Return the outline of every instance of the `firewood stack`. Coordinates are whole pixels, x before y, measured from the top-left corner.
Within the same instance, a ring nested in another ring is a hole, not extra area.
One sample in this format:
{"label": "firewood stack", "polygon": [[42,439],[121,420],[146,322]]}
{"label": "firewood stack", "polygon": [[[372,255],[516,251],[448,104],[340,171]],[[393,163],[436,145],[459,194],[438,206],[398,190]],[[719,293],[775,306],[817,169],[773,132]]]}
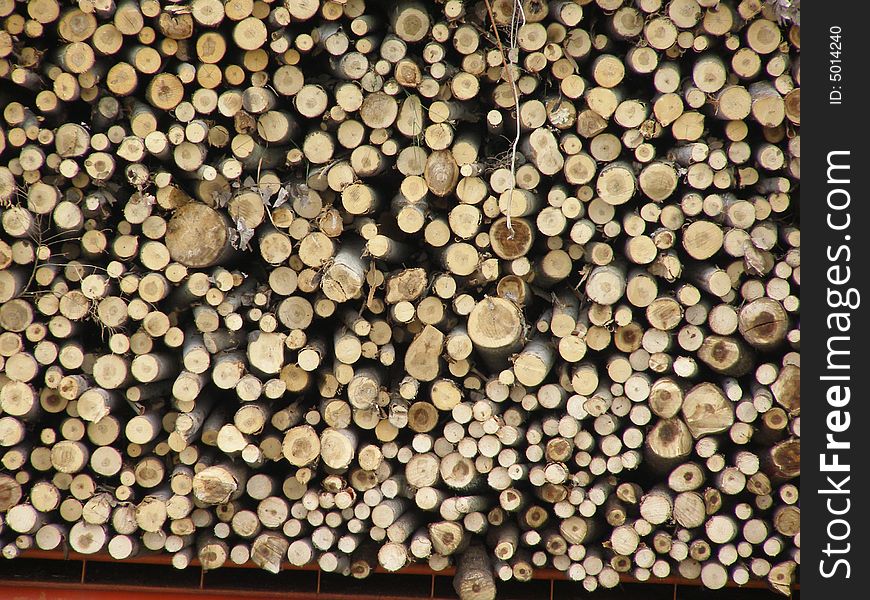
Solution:
{"label": "firewood stack", "polygon": [[790,0],[398,0],[78,0],[0,0],[0,206],[0,503],[2,555],[10,559],[30,549],[102,552],[122,561],[149,552],[169,552],[176,567],[253,563],[269,571],[315,563],[324,571],[366,577],[374,568],[396,571],[415,561],[439,571],[455,564],[457,593],[464,599],[493,599],[497,581],[531,579],[536,568],[555,568],[588,589],[677,575],[716,588],[760,578],[788,594],[800,559],[800,328],[800,236],[796,194],[800,173],[800,38],[798,16]]}

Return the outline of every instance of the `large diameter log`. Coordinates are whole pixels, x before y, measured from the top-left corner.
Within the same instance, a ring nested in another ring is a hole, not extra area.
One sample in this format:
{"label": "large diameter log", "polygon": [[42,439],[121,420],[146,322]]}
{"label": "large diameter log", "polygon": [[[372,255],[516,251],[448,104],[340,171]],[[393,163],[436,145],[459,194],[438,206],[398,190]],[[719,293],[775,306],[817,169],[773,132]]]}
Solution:
{"label": "large diameter log", "polygon": [[422,3],[411,0],[406,0],[396,4],[391,12],[390,19],[393,31],[395,31],[397,36],[403,40],[411,43],[420,41],[428,34],[430,26],[430,13]]}
{"label": "large diameter log", "polygon": [[509,228],[507,218],[503,217],[493,222],[489,231],[490,243],[495,254],[500,258],[507,260],[513,260],[526,256],[531,248],[534,237],[534,229],[527,220],[520,218],[511,219]]}
{"label": "large diameter log", "polygon": [[753,368],[753,354],[750,349],[737,338],[715,335],[707,336],[698,351],[698,357],[716,373],[738,377],[745,375]]}
{"label": "large diameter log", "polygon": [[601,198],[609,204],[614,205],[626,204],[636,193],[637,185],[637,180],[631,167],[625,163],[616,162],[608,165],[600,170],[596,182],[596,190]]}
{"label": "large diameter log", "polygon": [[469,537],[461,524],[453,521],[439,521],[428,524],[429,536],[431,540],[433,549],[436,553],[444,556],[448,556],[462,550],[469,542]]}
{"label": "large diameter log", "polygon": [[776,300],[768,297],[761,297],[747,304],[739,311],[739,330],[744,339],[753,347],[764,350],[771,350],[784,341],[789,328],[789,319],[787,311],[783,308],[782,304]]}
{"label": "large diameter log", "polygon": [[461,491],[467,491],[476,487],[480,483],[481,478],[473,461],[457,452],[453,452],[442,458],[439,468],[442,481],[448,486],[453,489]]}
{"label": "large diameter log", "polygon": [[289,463],[297,467],[305,467],[317,460],[320,455],[320,439],[313,427],[309,425],[301,425],[287,430],[283,442],[283,454]]}
{"label": "large diameter log", "polygon": [[683,247],[690,256],[698,260],[705,260],[710,258],[714,255],[721,249],[724,238],[724,234],[720,226],[709,221],[698,220],[692,223],[684,230],[682,239]]}
{"label": "large diameter log", "polygon": [[662,162],[653,162],[646,166],[641,172],[639,176],[639,186],[645,195],[656,202],[662,202],[673,194],[678,184],[678,179],[676,171],[672,166]]}
{"label": "large diameter log", "polygon": [[229,234],[229,223],[223,214],[203,204],[197,203],[189,203],[179,208],[170,219],[167,225],[165,242],[172,259],[188,267],[202,268],[212,266],[227,258],[232,251]]}
{"label": "large diameter log", "polygon": [[427,284],[427,278],[426,271],[421,268],[410,268],[395,273],[386,280],[385,301],[388,304],[395,304],[402,301],[412,302],[418,299],[423,293]]}
{"label": "large diameter log", "polygon": [[784,481],[792,479],[800,475],[800,439],[790,439],[779,443],[768,450],[762,458],[762,464],[765,472],[775,481]]}
{"label": "large diameter log", "polygon": [[666,471],[682,461],[691,454],[693,445],[691,432],[685,423],[679,418],[660,419],[647,434],[645,442],[646,457],[651,466],[659,470]]}
{"label": "large diameter log", "polygon": [[596,267],[589,276],[586,282],[586,293],[593,302],[604,305],[613,305],[624,295],[626,288],[625,272],[615,266],[608,265]]}
{"label": "large diameter log", "polygon": [[256,331],[252,334],[247,346],[246,354],[250,365],[257,371],[266,375],[275,375],[279,373],[284,365],[285,337],[281,334]]}
{"label": "large diameter log", "polygon": [[69,543],[71,548],[75,551],[82,554],[93,554],[102,550],[106,543],[107,537],[107,531],[105,526],[92,524],[82,521],[77,521],[70,530],[69,535]]}
{"label": "large diameter log", "polygon": [[0,474],[0,511],[6,512],[20,501],[22,497],[22,491],[21,484],[11,476],[6,474]]}
{"label": "large diameter log", "polygon": [[350,465],[356,454],[356,445],[357,441],[354,433],[347,429],[341,429],[327,428],[321,435],[320,454],[326,466],[338,472],[345,471]]}
{"label": "large diameter log", "polygon": [[506,365],[507,358],[521,347],[525,324],[522,313],[514,303],[507,299],[487,296],[475,305],[468,317],[467,330],[475,349],[487,364],[494,368]]}
{"label": "large diameter log", "polygon": [[459,176],[459,168],[454,157],[452,152],[445,150],[439,150],[431,153],[427,159],[424,174],[425,181],[430,191],[435,195],[441,197],[447,196],[455,191]]}

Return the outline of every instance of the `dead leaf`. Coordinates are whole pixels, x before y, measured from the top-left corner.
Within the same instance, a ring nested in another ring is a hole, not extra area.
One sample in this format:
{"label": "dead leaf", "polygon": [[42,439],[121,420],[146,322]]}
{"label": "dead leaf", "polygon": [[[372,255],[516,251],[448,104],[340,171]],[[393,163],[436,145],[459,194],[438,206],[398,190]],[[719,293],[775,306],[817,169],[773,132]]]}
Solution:
{"label": "dead leaf", "polygon": [[230,228],[232,246],[236,249],[246,250],[250,250],[250,242],[254,235],[255,230],[247,226],[242,217],[237,217],[236,222],[236,228]]}

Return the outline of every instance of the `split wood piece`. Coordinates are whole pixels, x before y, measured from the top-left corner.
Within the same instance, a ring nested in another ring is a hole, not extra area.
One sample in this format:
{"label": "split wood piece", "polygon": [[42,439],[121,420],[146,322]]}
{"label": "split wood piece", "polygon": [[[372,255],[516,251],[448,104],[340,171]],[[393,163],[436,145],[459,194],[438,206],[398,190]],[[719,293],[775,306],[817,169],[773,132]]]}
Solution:
{"label": "split wood piece", "polygon": [[363,244],[358,241],[345,243],[335,256],[330,266],[325,270],[320,284],[324,293],[330,300],[340,303],[361,297],[365,280],[366,265],[363,259]]}
{"label": "split wood piece", "polygon": [[686,393],[681,407],[683,418],[690,432],[694,438],[698,438],[727,431],[734,422],[734,408],[732,403],[717,385],[707,382],[695,386]]}
{"label": "split wood piece", "polygon": [[278,573],[289,548],[290,542],[282,535],[272,532],[265,532],[257,537],[254,541],[251,547],[251,555],[250,559],[254,564],[263,569],[272,573]]}
{"label": "split wood piece", "polygon": [[244,484],[247,478],[244,470],[237,466],[228,464],[210,466],[197,473],[193,479],[193,494],[201,502],[208,505],[224,504],[241,496],[244,492]]}
{"label": "split wood piece", "polygon": [[421,381],[433,381],[439,376],[441,363],[440,356],[443,348],[445,336],[441,331],[430,325],[426,325],[423,329],[414,339],[407,349],[405,356],[405,371],[411,376]]}
{"label": "split wood piece", "polygon": [[323,460],[325,466],[336,472],[343,472],[347,470],[354,458],[356,453],[356,446],[357,442],[355,433],[347,429],[343,429],[326,428],[320,436],[320,455]]}

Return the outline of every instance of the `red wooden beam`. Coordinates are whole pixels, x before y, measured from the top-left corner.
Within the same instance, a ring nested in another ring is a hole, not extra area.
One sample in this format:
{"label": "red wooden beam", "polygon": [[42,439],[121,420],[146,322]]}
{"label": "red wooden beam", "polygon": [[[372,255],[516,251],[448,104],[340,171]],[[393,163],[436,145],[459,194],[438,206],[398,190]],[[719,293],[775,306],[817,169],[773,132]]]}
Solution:
{"label": "red wooden beam", "polygon": [[[73,552],[30,550],[20,553],[22,558],[46,560],[72,560],[84,562],[121,562],[127,564],[171,565],[171,557],[165,554],[142,554],[130,559],[118,561],[107,554],[86,555]],[[623,575],[621,579],[623,583],[635,583],[688,586],[697,587],[701,585],[700,579],[692,580],[676,576],[672,576],[661,579],[653,578],[644,582],[640,582],[628,575]],[[434,571],[424,564],[412,564],[402,569],[397,573],[409,575],[453,577],[455,570],[452,566],[440,571]],[[533,579],[555,581],[569,581],[565,573],[555,569],[536,569],[533,574]],[[285,563],[281,569],[288,570],[316,572],[320,569],[315,564],[299,567]],[[756,589],[766,588],[766,582],[758,580],[752,580],[743,586],[729,585],[729,587],[736,587]],[[227,562],[224,567],[233,568],[259,568],[252,564],[237,565]],[[191,563],[191,567],[196,568],[201,566],[195,558]],[[375,573],[388,573],[381,568],[377,567]],[[5,597],[0,593],[0,599]],[[795,589],[800,589],[798,584]]]}
{"label": "red wooden beam", "polygon": [[[253,598],[259,600],[413,600],[406,596],[400,596],[380,594],[340,593],[319,594],[315,591],[289,592],[263,592],[247,590],[220,590],[189,588],[150,588],[138,586],[36,582],[4,583],[0,582],[0,598],[6,600],[188,600]],[[455,598],[432,597],[426,600],[455,600]]]}

